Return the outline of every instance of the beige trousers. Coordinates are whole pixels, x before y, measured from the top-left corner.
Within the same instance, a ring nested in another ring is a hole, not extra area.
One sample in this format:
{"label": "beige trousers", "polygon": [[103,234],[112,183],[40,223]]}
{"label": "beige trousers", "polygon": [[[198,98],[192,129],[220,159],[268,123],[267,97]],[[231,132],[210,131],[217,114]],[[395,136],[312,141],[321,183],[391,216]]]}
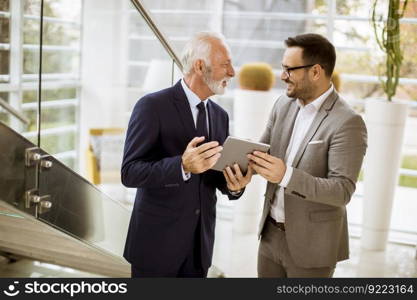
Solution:
{"label": "beige trousers", "polygon": [[289,252],[285,236],[285,232],[278,228],[267,219],[263,230],[258,252],[258,277],[265,277],[282,278],[293,277],[300,278],[304,277],[313,278],[320,278],[318,277],[328,278],[332,277],[335,267],[312,268],[304,268],[295,264]]}

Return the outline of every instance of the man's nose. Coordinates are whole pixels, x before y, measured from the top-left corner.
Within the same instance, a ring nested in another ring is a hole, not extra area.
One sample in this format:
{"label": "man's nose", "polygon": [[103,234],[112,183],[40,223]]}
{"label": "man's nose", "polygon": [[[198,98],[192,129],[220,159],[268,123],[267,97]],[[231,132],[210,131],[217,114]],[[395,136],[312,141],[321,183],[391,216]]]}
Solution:
{"label": "man's nose", "polygon": [[286,71],[284,70],[281,71],[280,79],[283,81],[284,81],[289,78],[289,77]]}
{"label": "man's nose", "polygon": [[233,77],[235,76],[235,71],[233,67],[234,66],[230,66],[229,70],[228,71],[228,76]]}

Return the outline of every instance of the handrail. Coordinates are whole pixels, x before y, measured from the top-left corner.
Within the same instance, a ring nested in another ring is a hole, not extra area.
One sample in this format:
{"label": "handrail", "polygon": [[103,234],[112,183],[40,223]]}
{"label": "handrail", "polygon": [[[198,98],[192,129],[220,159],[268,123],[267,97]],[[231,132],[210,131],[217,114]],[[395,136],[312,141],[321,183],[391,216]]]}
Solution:
{"label": "handrail", "polygon": [[26,117],[20,112],[13,108],[13,107],[0,97],[0,106],[5,110],[14,116],[22,122],[27,125],[30,123],[29,119]]}
{"label": "handrail", "polygon": [[132,3],[138,11],[141,14],[145,21],[156,36],[162,45],[168,53],[172,59],[177,65],[182,72],[183,68],[182,63],[166,39],[161,31],[160,31],[151,17],[149,13],[143,5],[137,0],[131,0]]}

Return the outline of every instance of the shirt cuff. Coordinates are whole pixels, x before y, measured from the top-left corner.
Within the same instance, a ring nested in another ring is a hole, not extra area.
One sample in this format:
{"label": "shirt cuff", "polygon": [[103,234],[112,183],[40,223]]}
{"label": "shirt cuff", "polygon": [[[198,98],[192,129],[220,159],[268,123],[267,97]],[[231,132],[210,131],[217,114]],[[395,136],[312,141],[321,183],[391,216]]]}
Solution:
{"label": "shirt cuff", "polygon": [[191,177],[191,173],[189,172],[186,173],[184,170],[182,163],[181,166],[182,176],[184,181],[188,181]]}
{"label": "shirt cuff", "polygon": [[293,171],[293,167],[289,166],[288,165],[285,173],[284,176],[279,184],[282,187],[286,188],[292,176]]}
{"label": "shirt cuff", "polygon": [[242,190],[238,191],[230,191],[229,189],[230,194],[234,196],[237,196],[241,194],[242,192]]}

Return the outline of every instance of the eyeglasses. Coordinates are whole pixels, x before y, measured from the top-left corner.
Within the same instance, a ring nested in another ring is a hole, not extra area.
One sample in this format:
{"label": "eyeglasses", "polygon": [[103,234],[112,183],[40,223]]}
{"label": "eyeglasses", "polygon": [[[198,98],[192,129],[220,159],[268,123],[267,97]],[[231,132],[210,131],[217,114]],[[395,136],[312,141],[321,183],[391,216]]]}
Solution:
{"label": "eyeglasses", "polygon": [[288,77],[292,76],[291,75],[291,71],[304,68],[308,68],[313,66],[316,64],[311,64],[309,65],[300,66],[292,67],[288,67],[282,66],[283,71],[286,75]]}

